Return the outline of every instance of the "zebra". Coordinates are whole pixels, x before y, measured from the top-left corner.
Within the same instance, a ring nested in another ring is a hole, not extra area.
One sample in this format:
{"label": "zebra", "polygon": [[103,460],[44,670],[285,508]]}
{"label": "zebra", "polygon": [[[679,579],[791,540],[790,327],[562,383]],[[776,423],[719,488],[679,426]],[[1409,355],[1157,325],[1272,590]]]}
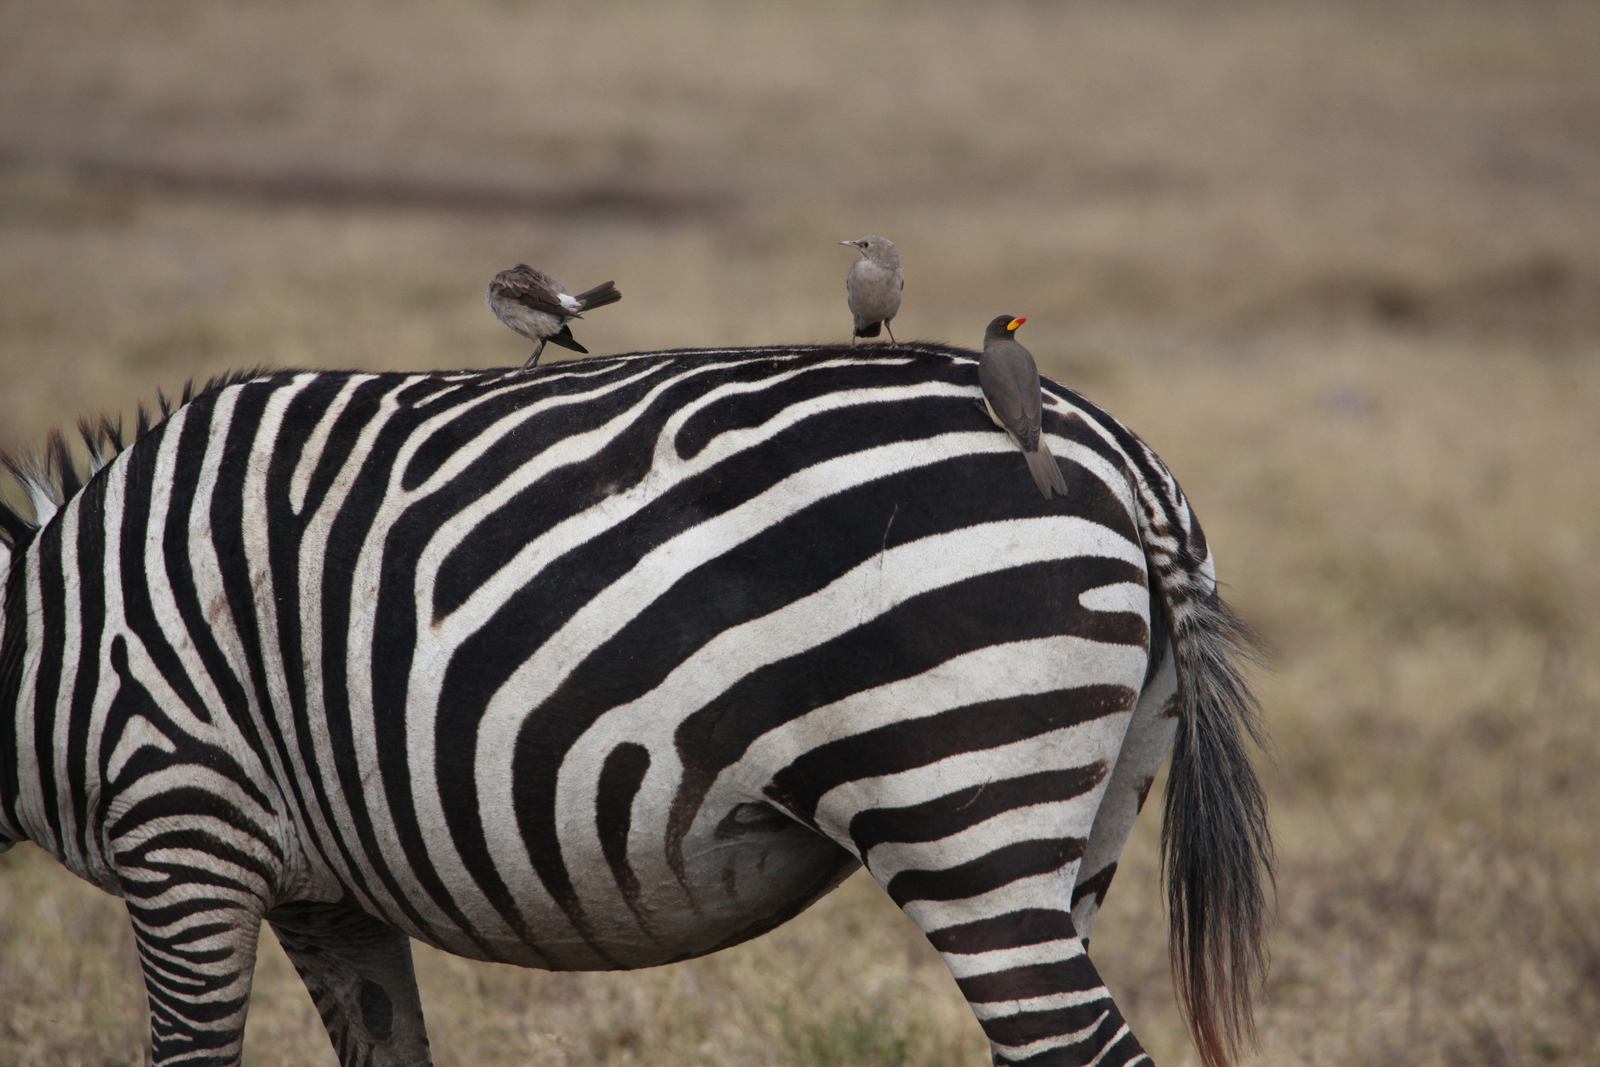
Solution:
{"label": "zebra", "polygon": [[1044,430],[1070,490],[1065,500],[1041,501],[1011,443],[983,414],[973,350],[917,342],[880,352],[831,345],[679,350],[573,360],[528,372],[243,372],[162,403],[125,438],[119,423],[80,424],[90,468],[81,475],[59,433],[39,458],[8,461],[35,513],[0,509],[0,848],[28,839],[127,905],[149,998],[151,1055],[157,1067],[238,1064],[260,922],[269,922],[312,996],[343,1066],[431,1063],[408,939],[472,958],[557,970],[640,969],[740,944],[794,917],[863,864],[943,957],[1001,1063],[1130,1065],[1148,1060],[1087,955],[1089,937],[1134,819],[1170,749],[1162,842],[1175,983],[1206,1067],[1225,1065],[1251,1037],[1251,1001],[1263,972],[1272,857],[1263,793],[1248,757],[1259,714],[1240,670],[1250,631],[1220,600],[1208,543],[1178,483],[1144,442],[1076,392],[1045,380]]}

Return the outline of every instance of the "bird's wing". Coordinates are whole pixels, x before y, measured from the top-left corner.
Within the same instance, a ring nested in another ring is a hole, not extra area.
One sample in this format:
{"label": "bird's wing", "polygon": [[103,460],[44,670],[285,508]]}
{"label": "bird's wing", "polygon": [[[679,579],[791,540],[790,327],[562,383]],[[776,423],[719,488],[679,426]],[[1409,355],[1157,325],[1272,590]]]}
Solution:
{"label": "bird's wing", "polygon": [[980,386],[992,410],[1013,434],[1028,446],[1037,440],[1042,418],[1042,400],[1036,372],[1028,373],[1033,363],[1024,349],[1021,354],[1002,350],[979,362]]}
{"label": "bird's wing", "polygon": [[531,309],[559,316],[572,315],[574,309],[565,306],[559,299],[559,295],[548,286],[534,279],[517,277],[506,278],[497,276],[491,284],[491,290],[498,295],[521,304]]}
{"label": "bird's wing", "polygon": [[1031,427],[1036,433],[1041,425],[1042,417],[1042,390],[1036,369],[1031,376],[1031,388],[1024,389],[1021,397],[1023,418],[1026,418]]}

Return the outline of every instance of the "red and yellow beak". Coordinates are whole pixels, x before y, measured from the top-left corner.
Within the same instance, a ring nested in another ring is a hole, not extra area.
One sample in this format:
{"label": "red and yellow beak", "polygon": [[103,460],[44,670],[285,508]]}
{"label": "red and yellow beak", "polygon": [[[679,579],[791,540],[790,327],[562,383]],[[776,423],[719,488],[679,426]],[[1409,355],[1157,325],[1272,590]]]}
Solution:
{"label": "red and yellow beak", "polygon": [[1006,327],[1008,331],[1013,331],[1015,330],[1027,321],[1025,317],[1017,317],[1008,323]]}

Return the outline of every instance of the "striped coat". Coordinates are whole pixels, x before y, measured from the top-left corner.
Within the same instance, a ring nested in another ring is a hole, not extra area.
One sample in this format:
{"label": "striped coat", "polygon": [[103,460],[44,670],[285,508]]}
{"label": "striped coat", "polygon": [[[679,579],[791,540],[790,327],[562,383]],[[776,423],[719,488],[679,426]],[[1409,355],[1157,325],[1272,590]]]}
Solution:
{"label": "striped coat", "polygon": [[1087,938],[1137,811],[1176,736],[1165,829],[1176,973],[1204,1058],[1221,1064],[1247,1030],[1250,989],[1259,969],[1267,840],[1262,801],[1243,746],[1253,707],[1233,665],[1245,633],[1217,598],[1207,543],[1179,487],[1143,442],[1074,392],[1046,382],[1045,430],[1070,487],[1066,501],[1041,501],[1013,444],[980,410],[974,352],[915,344],[879,354],[825,347],[680,351],[568,362],[525,373],[270,372],[227,380],[182,403],[126,448],[110,426],[89,432],[93,474],[81,487],[63,446],[15,470],[34,502],[36,523],[4,511],[0,578],[0,844],[30,839],[129,905],[150,995],[157,1065],[237,1063],[259,922],[269,920],[307,982],[345,1064],[429,1063],[407,937],[470,957],[560,970],[647,967],[732,946],[788,920],[863,863],[941,952],[991,1040],[997,1063],[1125,1064],[1144,1056],[1085,954]]}

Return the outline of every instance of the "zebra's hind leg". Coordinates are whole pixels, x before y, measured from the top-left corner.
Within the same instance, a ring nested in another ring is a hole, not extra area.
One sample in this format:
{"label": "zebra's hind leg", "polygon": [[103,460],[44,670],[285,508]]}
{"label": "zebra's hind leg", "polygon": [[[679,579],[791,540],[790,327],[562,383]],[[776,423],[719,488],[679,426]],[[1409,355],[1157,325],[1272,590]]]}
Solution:
{"label": "zebra's hind leg", "polygon": [[208,887],[190,885],[154,901],[125,891],[146,987],[150,1016],[153,1065],[157,1067],[229,1067],[240,1062],[259,931],[260,915],[205,893]]}
{"label": "zebra's hind leg", "polygon": [[1067,910],[1041,906],[1019,899],[1016,906],[951,907],[952,901],[907,901],[906,912],[922,927],[947,964],[989,1038],[995,1064],[1027,1064],[1042,1067],[1121,1067],[1150,1063],[1089,958]]}
{"label": "zebra's hind leg", "polygon": [[[1097,972],[1072,920],[1072,891],[1109,775],[1133,714],[1137,689],[1103,684],[1068,698],[1056,693],[975,704],[969,732],[951,730],[934,753],[945,758],[898,770],[840,786],[823,779],[811,784],[814,791],[827,790],[817,808],[819,826],[851,844],[874,877],[939,952],[990,1040],[995,1063],[1063,1067],[1123,1067],[1150,1063]],[[915,760],[895,751],[900,765]]]}
{"label": "zebra's hind leg", "polygon": [[[861,806],[848,817],[849,838],[875,878],[940,953],[989,1038],[995,1063],[1064,1067],[1120,1067],[1149,1062],[1089,958],[1072,918],[1071,892],[1114,752],[1130,718],[1116,713],[1073,730],[1059,732],[1034,752],[1016,756],[1017,744],[1002,749],[1024,768],[962,756],[857,787]],[[977,781],[945,793],[957,775]],[[824,817],[834,826],[843,821],[842,813]],[[842,807],[847,790],[834,789]]]}
{"label": "zebra's hind leg", "polygon": [[425,1067],[432,1064],[408,936],[362,911],[342,905],[304,902],[282,905],[267,915],[275,934],[301,976],[321,1016],[343,1067]]}
{"label": "zebra's hind leg", "polygon": [[1116,760],[1116,764],[1098,808],[1073,891],[1071,912],[1077,930],[1087,943],[1122,853],[1158,772],[1172,746],[1177,724],[1177,679],[1172,648],[1168,645],[1140,696]]}

